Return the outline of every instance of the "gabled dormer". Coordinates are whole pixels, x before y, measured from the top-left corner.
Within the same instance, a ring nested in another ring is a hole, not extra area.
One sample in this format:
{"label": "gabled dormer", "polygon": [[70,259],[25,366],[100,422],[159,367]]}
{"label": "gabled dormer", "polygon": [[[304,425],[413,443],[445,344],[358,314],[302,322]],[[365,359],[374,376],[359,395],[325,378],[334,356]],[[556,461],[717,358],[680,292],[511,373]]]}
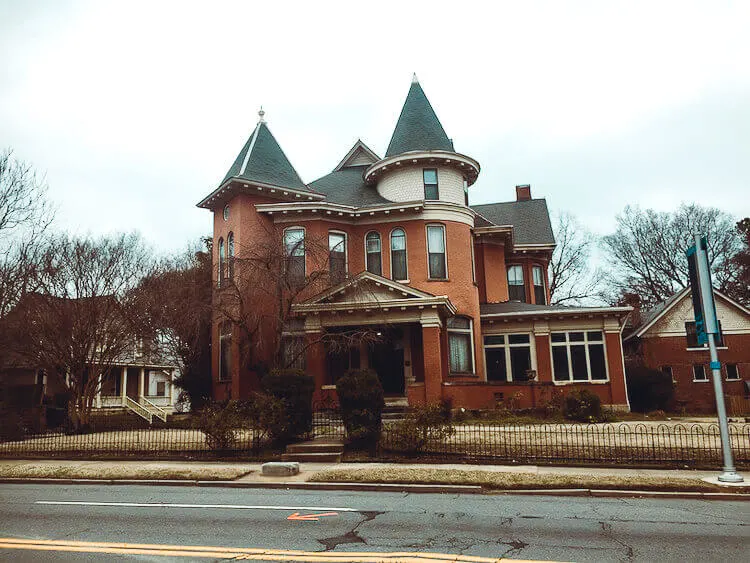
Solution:
{"label": "gabled dormer", "polygon": [[345,168],[350,168],[364,166],[369,166],[380,160],[380,157],[363,142],[358,140],[338,165],[334,168],[333,172],[339,171]]}

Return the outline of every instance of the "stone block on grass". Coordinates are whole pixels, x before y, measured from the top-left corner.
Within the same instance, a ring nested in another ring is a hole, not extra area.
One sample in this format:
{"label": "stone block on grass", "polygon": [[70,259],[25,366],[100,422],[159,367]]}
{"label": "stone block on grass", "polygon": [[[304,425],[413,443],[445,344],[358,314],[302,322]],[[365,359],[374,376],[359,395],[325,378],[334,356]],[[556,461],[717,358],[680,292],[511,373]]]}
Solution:
{"label": "stone block on grass", "polygon": [[299,462],[268,462],[262,465],[262,475],[267,476],[291,476],[299,474]]}

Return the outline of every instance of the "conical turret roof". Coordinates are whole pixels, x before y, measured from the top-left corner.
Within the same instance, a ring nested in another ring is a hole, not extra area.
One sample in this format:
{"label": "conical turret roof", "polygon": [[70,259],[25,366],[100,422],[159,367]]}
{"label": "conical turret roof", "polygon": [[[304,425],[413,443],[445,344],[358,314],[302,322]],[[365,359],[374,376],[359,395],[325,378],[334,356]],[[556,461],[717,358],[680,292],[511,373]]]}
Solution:
{"label": "conical turret roof", "polygon": [[439,150],[454,151],[453,144],[449,139],[415,75],[385,156],[388,157],[410,151],[425,150]]}
{"label": "conical turret roof", "polygon": [[232,177],[296,190],[310,191],[301,179],[277,142],[261,115],[261,119],[250,137],[245,144],[222,181],[222,184]]}

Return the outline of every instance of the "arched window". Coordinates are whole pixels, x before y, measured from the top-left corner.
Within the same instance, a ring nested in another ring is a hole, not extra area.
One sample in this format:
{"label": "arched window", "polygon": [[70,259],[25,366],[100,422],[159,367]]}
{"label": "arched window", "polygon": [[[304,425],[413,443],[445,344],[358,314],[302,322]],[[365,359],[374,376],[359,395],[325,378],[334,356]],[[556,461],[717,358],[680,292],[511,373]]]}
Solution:
{"label": "arched window", "polygon": [[406,236],[405,231],[401,228],[396,228],[391,233],[390,239],[391,255],[391,278],[398,281],[408,280],[408,275],[406,245]]}
{"label": "arched window", "polygon": [[367,271],[378,275],[382,275],[381,237],[379,233],[374,231],[366,234],[366,267]]}
{"label": "arched window", "polygon": [[219,254],[218,277],[218,285],[220,288],[224,280],[225,260],[226,262],[225,246],[224,239],[220,237],[219,242]]}
{"label": "arched window", "polygon": [[343,281],[346,275],[347,269],[347,233],[330,231],[329,234],[329,265],[330,283],[337,284]]}
{"label": "arched window", "polygon": [[235,256],[234,237],[233,232],[230,232],[227,237],[228,257],[228,278],[233,280],[234,274],[234,264]]}
{"label": "arched window", "polygon": [[233,370],[232,357],[232,324],[228,321],[224,321],[220,323],[219,332],[220,347],[219,364],[219,381],[227,381],[231,380]]}
{"label": "arched window", "polygon": [[286,270],[289,282],[292,286],[296,286],[304,282],[306,273],[305,264],[305,230],[301,227],[289,227],[284,232],[284,243],[286,259]]}

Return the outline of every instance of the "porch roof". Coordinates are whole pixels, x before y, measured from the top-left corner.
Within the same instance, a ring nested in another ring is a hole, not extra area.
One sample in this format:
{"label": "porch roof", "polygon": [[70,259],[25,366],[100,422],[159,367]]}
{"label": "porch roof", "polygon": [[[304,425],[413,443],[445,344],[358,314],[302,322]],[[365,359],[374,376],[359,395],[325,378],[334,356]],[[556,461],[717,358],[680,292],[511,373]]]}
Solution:
{"label": "porch roof", "polygon": [[572,316],[589,315],[604,316],[611,315],[620,317],[628,314],[632,311],[632,307],[578,307],[559,305],[541,305],[510,301],[499,303],[486,303],[480,304],[480,314],[482,319],[497,318],[541,317]]}

